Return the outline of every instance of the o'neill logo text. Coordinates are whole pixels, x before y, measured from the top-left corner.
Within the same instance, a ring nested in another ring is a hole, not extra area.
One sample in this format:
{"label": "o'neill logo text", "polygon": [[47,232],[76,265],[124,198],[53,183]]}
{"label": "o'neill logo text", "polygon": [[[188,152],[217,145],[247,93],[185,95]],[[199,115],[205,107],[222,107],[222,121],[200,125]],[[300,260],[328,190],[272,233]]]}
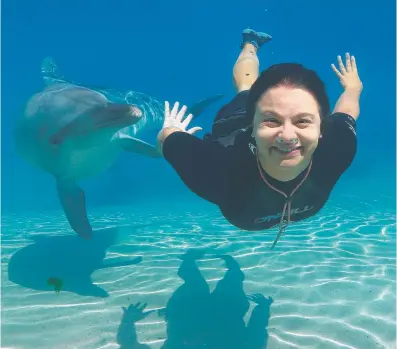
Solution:
{"label": "o'neill logo text", "polygon": [[[265,222],[269,222],[276,219],[280,219],[281,217],[282,212],[280,212],[275,215],[272,215],[256,218],[254,221],[255,224],[263,223]],[[303,208],[297,208],[291,209],[291,216],[297,214],[303,213],[311,210],[315,207],[311,206],[306,206]],[[288,212],[285,213],[288,214]]]}

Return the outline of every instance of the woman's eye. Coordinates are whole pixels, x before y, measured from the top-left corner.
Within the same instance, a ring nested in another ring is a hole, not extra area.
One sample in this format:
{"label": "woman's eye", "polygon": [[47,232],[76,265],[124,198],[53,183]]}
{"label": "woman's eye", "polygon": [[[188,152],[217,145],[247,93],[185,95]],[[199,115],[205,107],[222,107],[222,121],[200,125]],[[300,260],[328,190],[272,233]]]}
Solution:
{"label": "woman's eye", "polygon": [[266,119],[261,122],[267,126],[273,127],[276,126],[277,126],[281,123],[278,120],[274,119]]}
{"label": "woman's eye", "polygon": [[310,124],[311,122],[311,121],[306,119],[302,119],[300,120],[299,120],[297,124],[299,125],[297,126],[304,127]]}

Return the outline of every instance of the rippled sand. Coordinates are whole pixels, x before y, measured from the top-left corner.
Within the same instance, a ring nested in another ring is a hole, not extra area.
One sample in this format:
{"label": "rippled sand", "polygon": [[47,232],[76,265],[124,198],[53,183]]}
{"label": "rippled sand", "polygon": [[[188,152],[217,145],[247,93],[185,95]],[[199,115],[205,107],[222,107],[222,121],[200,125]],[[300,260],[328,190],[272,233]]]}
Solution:
{"label": "rippled sand", "polygon": [[[142,262],[135,265],[96,270],[92,275],[93,282],[107,291],[110,296],[106,298],[83,296],[64,291],[57,295],[52,291],[40,291],[22,287],[8,280],[8,262],[12,254],[31,243],[32,236],[43,234],[58,236],[71,233],[61,213],[37,216],[3,216],[2,234],[2,348],[25,349],[82,348],[86,349],[117,348],[116,335],[122,315],[122,307],[139,302],[148,303],[147,310],[163,308],[171,295],[182,282],[176,274],[181,261],[178,257],[191,247],[205,248],[208,254],[197,264],[212,289],[225,273],[225,265],[220,259],[212,258],[212,254],[229,254],[236,258],[245,274],[244,288],[247,294],[261,293],[274,299],[268,328],[269,336],[268,349],[312,348],[319,349],[353,348],[357,349],[396,348],[396,230],[393,212],[374,212],[373,205],[355,202],[349,211],[331,204],[313,219],[294,225],[279,242],[274,250],[269,249],[276,233],[275,229],[264,233],[242,232],[228,224],[215,209],[208,213],[185,212],[162,214],[122,211],[110,214],[99,212],[92,214],[93,225],[97,228],[118,226],[122,238],[107,249],[106,260],[128,259],[142,256]],[[159,349],[165,340],[165,322],[154,312],[137,324],[137,336],[143,348]]]}

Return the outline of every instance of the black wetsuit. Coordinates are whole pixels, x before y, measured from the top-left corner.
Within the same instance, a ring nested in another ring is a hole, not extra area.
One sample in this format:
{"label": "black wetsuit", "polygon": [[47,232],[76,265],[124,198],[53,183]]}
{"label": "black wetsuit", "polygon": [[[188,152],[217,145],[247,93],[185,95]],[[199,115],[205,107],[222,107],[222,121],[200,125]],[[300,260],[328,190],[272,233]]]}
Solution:
{"label": "black wetsuit", "polygon": [[[296,188],[305,176],[308,169],[304,170],[296,179],[286,182],[281,182],[269,176],[258,166],[251,136],[246,132],[241,132],[231,146],[222,145],[212,135],[212,140],[202,140],[185,132],[176,132],[167,137],[163,145],[163,154],[166,159],[176,171],[182,180],[191,190],[204,199],[217,205],[227,220],[235,226],[245,230],[260,230],[269,228],[279,224],[286,201],[290,200],[290,221],[298,221],[309,218],[318,212],[325,204],[334,186],[340,177],[350,165],[356,153],[357,142],[355,128],[355,121],[351,116],[341,113],[337,113],[326,117],[323,121],[322,130],[322,136],[316,149],[313,154],[311,169],[307,177],[291,198],[287,198],[273,188],[280,190],[288,195]],[[267,179],[268,185],[262,177]]]}

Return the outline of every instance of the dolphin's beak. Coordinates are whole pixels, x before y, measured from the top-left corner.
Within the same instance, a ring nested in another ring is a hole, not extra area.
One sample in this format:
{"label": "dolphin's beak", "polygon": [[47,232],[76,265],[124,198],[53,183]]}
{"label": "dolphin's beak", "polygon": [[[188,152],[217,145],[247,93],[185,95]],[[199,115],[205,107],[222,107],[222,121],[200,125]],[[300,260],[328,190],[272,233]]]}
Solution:
{"label": "dolphin's beak", "polygon": [[108,107],[99,111],[91,113],[90,117],[92,124],[92,128],[96,130],[111,127],[118,127],[122,128],[136,123],[142,118],[143,112],[137,106],[124,104],[109,104]]}
{"label": "dolphin's beak", "polygon": [[135,105],[119,104],[110,104],[105,108],[95,108],[88,113],[86,113],[78,117],[51,136],[49,140],[51,144],[60,144],[68,137],[82,136],[100,130],[108,128],[123,128],[136,123],[143,117],[143,113],[141,109]]}

